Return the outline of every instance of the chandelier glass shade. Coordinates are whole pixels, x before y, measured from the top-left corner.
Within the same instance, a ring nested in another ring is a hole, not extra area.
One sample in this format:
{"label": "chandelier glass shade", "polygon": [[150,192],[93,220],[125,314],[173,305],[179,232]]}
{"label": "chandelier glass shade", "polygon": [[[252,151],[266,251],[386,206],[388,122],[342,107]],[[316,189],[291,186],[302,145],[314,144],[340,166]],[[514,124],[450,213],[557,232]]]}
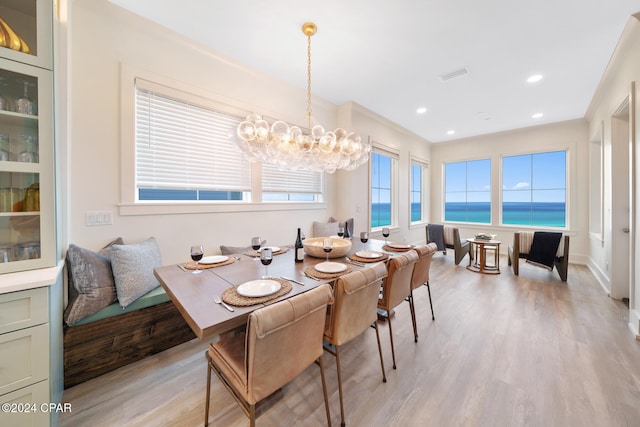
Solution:
{"label": "chandelier glass shade", "polygon": [[369,141],[363,142],[360,136],[340,128],[328,132],[313,119],[311,107],[311,47],[310,38],[316,31],[317,27],[312,23],[305,23],[301,29],[308,39],[307,84],[307,109],[306,116],[308,127],[305,131],[300,127],[278,120],[271,124],[260,115],[251,114],[237,126],[238,145],[249,161],[258,161],[275,165],[281,169],[295,170],[300,169],[332,173],[339,169],[353,170],[368,161],[371,148]]}

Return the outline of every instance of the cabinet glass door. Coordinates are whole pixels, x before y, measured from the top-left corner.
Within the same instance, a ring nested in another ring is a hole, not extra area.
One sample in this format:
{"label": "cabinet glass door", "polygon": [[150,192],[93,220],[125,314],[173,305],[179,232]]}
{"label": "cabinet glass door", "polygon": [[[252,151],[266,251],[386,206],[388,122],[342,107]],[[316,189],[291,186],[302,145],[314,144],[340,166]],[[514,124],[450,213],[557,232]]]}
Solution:
{"label": "cabinet glass door", "polygon": [[51,75],[49,71],[22,64],[18,64],[0,58],[0,273],[50,266],[55,235],[53,225],[54,206],[53,199],[53,149]]}
{"label": "cabinet glass door", "polygon": [[52,69],[52,6],[53,2],[49,0],[0,0],[0,56],[21,62],[46,68]]}

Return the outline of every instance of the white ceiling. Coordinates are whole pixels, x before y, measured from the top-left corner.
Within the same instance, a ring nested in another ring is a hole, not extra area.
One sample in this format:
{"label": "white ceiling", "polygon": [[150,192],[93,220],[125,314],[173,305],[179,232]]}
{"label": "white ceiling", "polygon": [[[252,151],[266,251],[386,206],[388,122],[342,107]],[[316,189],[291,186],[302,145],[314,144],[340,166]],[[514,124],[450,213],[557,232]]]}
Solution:
{"label": "white ceiling", "polygon": [[[631,14],[640,11],[640,0],[321,0],[109,0],[114,3],[154,21],[233,59],[302,88],[306,88],[306,38],[299,29],[306,20],[316,22],[319,31],[312,38],[312,93],[337,105],[353,101],[395,122],[432,142],[436,142],[583,117],[618,40]],[[439,76],[468,66],[470,74],[443,82]],[[525,81],[531,74],[543,74],[543,80],[532,85]],[[422,106],[429,108],[427,113],[418,116],[416,109]],[[543,118],[533,119],[533,113],[543,113]]]}

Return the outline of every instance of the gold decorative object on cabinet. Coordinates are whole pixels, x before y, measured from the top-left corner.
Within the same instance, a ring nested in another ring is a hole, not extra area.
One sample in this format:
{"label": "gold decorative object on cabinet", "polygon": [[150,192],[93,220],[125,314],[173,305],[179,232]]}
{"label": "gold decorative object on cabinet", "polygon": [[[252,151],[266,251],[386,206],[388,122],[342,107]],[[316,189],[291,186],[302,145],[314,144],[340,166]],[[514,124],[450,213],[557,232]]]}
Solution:
{"label": "gold decorative object on cabinet", "polygon": [[0,33],[2,33],[0,36],[0,46],[7,47],[13,50],[20,51],[31,55],[31,50],[26,42],[17,34],[13,30],[1,17],[0,19]]}

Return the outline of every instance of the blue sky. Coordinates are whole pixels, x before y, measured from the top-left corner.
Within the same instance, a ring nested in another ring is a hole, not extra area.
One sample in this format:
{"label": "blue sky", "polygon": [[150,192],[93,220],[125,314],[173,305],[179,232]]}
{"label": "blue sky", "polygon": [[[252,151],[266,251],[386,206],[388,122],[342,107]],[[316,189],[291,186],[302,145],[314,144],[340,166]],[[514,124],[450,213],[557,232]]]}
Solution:
{"label": "blue sky", "polygon": [[[502,160],[502,202],[564,202],[566,194],[565,174],[566,170],[566,151],[557,151],[537,154],[505,157]],[[445,170],[446,202],[490,202],[491,174],[491,161],[487,159],[446,164]]]}

